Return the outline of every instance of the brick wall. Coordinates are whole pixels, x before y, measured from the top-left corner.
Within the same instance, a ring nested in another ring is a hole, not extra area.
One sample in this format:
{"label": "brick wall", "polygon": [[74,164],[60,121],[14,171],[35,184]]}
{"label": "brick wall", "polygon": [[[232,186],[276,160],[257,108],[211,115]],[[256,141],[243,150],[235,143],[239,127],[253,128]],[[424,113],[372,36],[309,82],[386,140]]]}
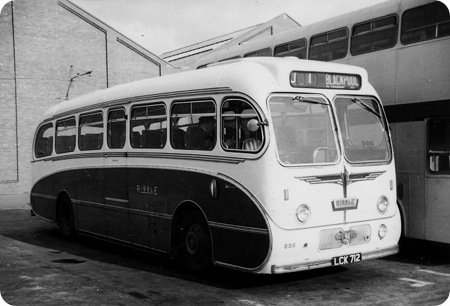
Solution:
{"label": "brick wall", "polygon": [[15,109],[16,105],[15,95],[14,60],[13,28],[12,7],[11,2],[3,7],[0,17],[0,98],[0,164],[0,184],[9,184],[18,180],[17,163],[18,163],[17,156],[16,127],[16,113]]}
{"label": "brick wall", "polygon": [[39,122],[41,116],[47,108],[65,99],[71,78],[92,70],[90,75],[75,77],[70,85],[69,98],[122,83],[172,72],[170,65],[108,26],[66,0],[19,0],[6,4],[0,15],[0,91],[0,169],[0,205],[12,196],[23,196],[28,194],[31,188],[31,149],[35,129]]}

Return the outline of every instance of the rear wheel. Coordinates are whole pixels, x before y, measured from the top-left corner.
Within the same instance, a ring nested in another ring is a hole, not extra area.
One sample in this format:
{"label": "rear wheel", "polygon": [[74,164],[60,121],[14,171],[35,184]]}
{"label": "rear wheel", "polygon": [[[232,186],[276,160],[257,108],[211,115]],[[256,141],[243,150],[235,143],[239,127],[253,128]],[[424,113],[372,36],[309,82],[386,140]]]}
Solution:
{"label": "rear wheel", "polygon": [[208,226],[205,219],[200,213],[194,212],[189,212],[184,217],[181,223],[179,237],[180,258],[183,264],[190,270],[196,272],[202,272],[208,269],[212,265],[211,252],[211,240]]}
{"label": "rear wheel", "polygon": [[67,196],[63,196],[61,199],[58,212],[58,216],[60,231],[63,237],[67,239],[71,239],[75,237],[76,229],[75,231],[74,218],[73,213],[72,204],[70,200]]}

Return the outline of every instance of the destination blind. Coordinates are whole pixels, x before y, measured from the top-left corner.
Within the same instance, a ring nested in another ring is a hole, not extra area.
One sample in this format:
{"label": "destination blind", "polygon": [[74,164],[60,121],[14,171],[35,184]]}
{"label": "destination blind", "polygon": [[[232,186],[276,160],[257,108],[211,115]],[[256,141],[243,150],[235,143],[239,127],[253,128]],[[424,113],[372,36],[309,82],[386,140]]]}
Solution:
{"label": "destination blind", "polygon": [[356,74],[341,74],[333,73],[311,72],[303,72],[293,71],[290,75],[290,83],[292,87],[305,88],[337,89],[352,90],[359,90],[361,87],[361,76]]}

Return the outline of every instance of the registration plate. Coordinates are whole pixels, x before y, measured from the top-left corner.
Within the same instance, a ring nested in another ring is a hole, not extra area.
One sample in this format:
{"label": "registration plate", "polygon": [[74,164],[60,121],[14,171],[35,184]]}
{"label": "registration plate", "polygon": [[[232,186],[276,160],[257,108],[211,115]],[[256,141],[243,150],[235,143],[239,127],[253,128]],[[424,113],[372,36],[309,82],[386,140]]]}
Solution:
{"label": "registration plate", "polygon": [[361,253],[357,253],[355,254],[345,255],[332,258],[332,266],[335,266],[349,264],[361,261],[362,255],[361,257]]}

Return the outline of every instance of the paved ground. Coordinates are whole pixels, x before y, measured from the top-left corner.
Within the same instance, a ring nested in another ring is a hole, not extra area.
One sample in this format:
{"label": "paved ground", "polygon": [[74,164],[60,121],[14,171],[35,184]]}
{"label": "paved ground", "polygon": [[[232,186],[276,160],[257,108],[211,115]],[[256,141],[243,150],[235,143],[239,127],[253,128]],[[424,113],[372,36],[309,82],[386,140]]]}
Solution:
{"label": "paved ground", "polygon": [[[214,269],[206,275],[194,275],[185,271],[172,261],[158,256],[83,237],[71,242],[62,239],[55,225],[30,216],[27,205],[20,204],[24,209],[0,209],[0,293],[4,300],[12,305],[231,305],[249,306],[280,305],[418,305],[434,306],[442,304],[450,294],[450,250],[446,247],[407,245],[402,254],[383,259],[367,261],[350,265],[276,276],[253,275],[222,269]],[[2,207],[17,207],[11,203]]]}

